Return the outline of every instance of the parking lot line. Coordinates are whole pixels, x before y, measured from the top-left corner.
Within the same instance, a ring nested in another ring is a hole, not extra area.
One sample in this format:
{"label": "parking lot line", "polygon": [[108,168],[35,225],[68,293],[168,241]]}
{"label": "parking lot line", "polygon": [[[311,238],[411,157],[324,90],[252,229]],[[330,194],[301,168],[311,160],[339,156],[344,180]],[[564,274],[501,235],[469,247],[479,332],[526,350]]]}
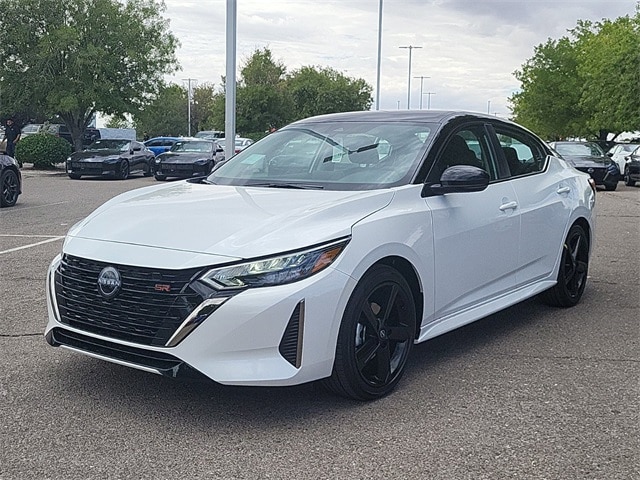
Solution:
{"label": "parking lot line", "polygon": [[[49,238],[45,240],[31,244],[25,245],[18,247],[13,248],[2,251],[0,251],[0,255],[17,251],[33,247],[52,242],[66,238],[63,236],[57,236],[55,237]],[[11,236],[12,237],[18,237],[21,235],[1,235],[7,237]],[[28,237],[43,237],[41,236],[31,235]]]}

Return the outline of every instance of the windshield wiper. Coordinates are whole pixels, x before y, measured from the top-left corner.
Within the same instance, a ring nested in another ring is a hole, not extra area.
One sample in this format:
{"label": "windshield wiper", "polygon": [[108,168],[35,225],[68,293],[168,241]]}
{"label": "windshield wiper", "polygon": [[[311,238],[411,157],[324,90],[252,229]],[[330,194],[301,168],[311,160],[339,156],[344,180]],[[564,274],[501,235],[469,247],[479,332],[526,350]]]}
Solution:
{"label": "windshield wiper", "polygon": [[317,184],[311,184],[289,183],[256,183],[250,184],[243,185],[249,187],[258,187],[277,188],[300,189],[324,189],[324,186]]}

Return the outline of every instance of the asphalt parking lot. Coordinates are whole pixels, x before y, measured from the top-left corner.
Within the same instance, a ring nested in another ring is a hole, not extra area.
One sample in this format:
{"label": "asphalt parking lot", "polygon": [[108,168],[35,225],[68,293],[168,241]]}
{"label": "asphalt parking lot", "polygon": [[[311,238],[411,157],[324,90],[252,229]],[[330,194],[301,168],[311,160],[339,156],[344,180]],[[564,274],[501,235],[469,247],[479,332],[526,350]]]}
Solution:
{"label": "asphalt parking lot", "polygon": [[554,309],[531,300],[463,328],[417,346],[399,388],[387,398],[368,404],[339,399],[309,385],[286,388],[239,388],[199,382],[179,382],[49,347],[42,334],[47,320],[44,281],[49,262],[60,251],[65,231],[103,202],[123,191],[157,183],[153,178],[136,177],[125,181],[69,180],[64,174],[23,170],[24,192],[14,208],[0,210],[0,455],[0,479],[233,479],[608,479],[640,479],[640,187],[626,187],[621,181],[616,192],[599,191],[597,243],[590,267],[590,279],[582,301],[575,309]]}

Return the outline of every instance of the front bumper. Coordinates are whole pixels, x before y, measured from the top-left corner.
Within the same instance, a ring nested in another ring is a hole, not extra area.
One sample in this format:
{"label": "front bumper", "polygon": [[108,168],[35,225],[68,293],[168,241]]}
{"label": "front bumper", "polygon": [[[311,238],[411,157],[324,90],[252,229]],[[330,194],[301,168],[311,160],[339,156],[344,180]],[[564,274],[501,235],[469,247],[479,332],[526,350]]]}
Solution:
{"label": "front bumper", "polygon": [[589,174],[598,186],[606,185],[616,185],[620,179],[620,172],[616,164],[612,162],[612,164],[595,167],[575,167],[579,170]]}
{"label": "front bumper", "polygon": [[95,162],[72,162],[66,162],[66,170],[68,174],[72,174],[84,176],[115,176],[120,168],[120,162],[111,163]]}
{"label": "front bumper", "polygon": [[51,345],[60,346],[97,358],[158,374],[177,377],[198,372],[219,383],[233,385],[253,385],[274,386],[298,384],[330,376],[333,365],[338,330],[344,308],[355,283],[349,276],[330,268],[299,282],[281,286],[249,289],[232,296],[203,320],[174,346],[143,344],[112,336],[107,329],[90,331],[79,323],[70,322],[61,315],[62,307],[56,294],[55,276],[61,260],[58,256],[51,265],[47,278],[47,299],[49,319],[44,335]]}
{"label": "front bumper", "polygon": [[211,170],[211,164],[178,163],[156,163],[156,175],[166,176],[167,177],[190,178],[208,175]]}

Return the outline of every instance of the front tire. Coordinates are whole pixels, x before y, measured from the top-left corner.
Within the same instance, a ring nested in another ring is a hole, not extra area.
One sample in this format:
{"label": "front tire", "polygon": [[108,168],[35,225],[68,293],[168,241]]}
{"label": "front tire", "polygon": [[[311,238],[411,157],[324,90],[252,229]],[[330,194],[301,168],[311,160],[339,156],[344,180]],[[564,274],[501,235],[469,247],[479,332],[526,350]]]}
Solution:
{"label": "front tire", "polygon": [[166,175],[158,174],[156,173],[154,176],[157,181],[165,181],[167,179]]}
{"label": "front tire", "polygon": [[550,289],[541,293],[540,298],[549,305],[559,307],[571,307],[576,305],[580,300],[586,285],[588,271],[589,255],[589,239],[584,229],[579,225],[575,224],[570,229],[562,248],[562,256],[556,285]]}
{"label": "front tire", "polygon": [[386,265],[377,265],[367,272],[357,285],[346,306],[339,332],[336,347],[336,353],[332,376],[322,381],[324,386],[334,393],[346,397],[358,400],[372,400],[385,396],[393,390],[403,374],[408,357],[413,345],[416,329],[416,312],[414,300],[411,290],[403,276],[395,269]]}
{"label": "front tire", "polygon": [[123,180],[127,179],[129,176],[129,162],[125,160],[123,160],[120,165],[119,172],[118,170],[117,177],[118,179]]}
{"label": "front tire", "polygon": [[75,180],[77,180],[81,178],[81,175],[70,173],[72,174],[68,174],[69,178]]}
{"label": "front tire", "polygon": [[624,179],[626,187],[627,186],[631,186],[631,187],[635,186],[635,181],[631,179],[631,178],[628,166],[625,169]]}
{"label": "front tire", "polygon": [[19,194],[19,182],[17,174],[12,170],[5,170],[0,178],[0,207],[10,207],[16,204]]}

